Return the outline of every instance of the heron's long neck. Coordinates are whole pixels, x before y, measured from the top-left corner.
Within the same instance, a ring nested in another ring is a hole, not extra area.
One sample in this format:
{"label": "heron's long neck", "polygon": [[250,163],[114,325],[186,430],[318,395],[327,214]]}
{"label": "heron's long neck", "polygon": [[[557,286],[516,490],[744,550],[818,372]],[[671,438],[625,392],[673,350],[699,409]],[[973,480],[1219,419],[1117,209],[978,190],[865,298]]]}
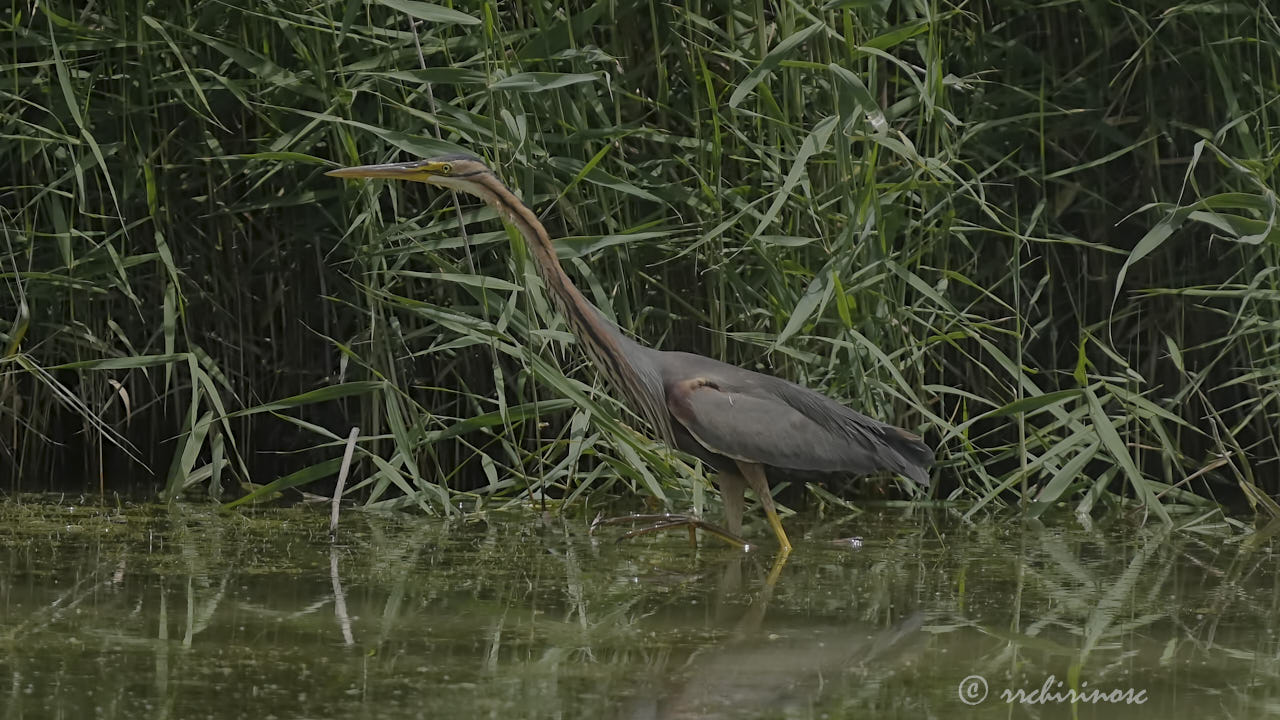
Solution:
{"label": "heron's long neck", "polygon": [[626,337],[579,291],[562,268],[549,235],[535,214],[494,176],[490,175],[479,183],[483,190],[477,194],[517,228],[528,243],[539,273],[557,307],[587,354],[632,409],[648,421],[666,442],[671,443],[672,433],[662,390],[662,382],[652,367],[639,368],[629,360],[644,349]]}

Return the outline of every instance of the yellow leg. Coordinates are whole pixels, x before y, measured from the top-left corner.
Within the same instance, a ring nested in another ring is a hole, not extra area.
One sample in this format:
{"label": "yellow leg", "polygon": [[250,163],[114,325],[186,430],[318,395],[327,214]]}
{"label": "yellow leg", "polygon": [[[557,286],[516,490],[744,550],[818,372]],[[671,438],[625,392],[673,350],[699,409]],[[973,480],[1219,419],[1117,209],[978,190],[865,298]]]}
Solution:
{"label": "yellow leg", "polygon": [[774,563],[766,580],[766,588],[767,592],[771,593],[787,561],[790,551],[790,545],[783,548],[775,558]]}
{"label": "yellow leg", "polygon": [[792,548],[777,514],[763,467],[758,464],[738,461],[737,464],[742,475],[759,499],[764,508],[768,521],[778,540],[781,551],[785,554],[789,553]]}
{"label": "yellow leg", "polygon": [[775,586],[786,563],[789,555],[789,551],[783,550],[776,554],[772,567],[757,599],[753,601],[748,611],[740,620],[735,630],[735,635],[739,638],[759,638],[758,634]]}

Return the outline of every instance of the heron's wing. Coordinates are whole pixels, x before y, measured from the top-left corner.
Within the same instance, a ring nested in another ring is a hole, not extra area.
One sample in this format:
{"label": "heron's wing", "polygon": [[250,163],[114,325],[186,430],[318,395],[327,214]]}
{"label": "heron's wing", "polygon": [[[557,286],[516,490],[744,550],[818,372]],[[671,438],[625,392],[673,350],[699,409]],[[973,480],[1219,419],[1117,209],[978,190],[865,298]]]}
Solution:
{"label": "heron's wing", "polygon": [[882,469],[899,472],[927,486],[928,475],[913,456],[917,447],[925,447],[917,437],[899,429],[867,418],[810,391],[794,386],[794,391],[802,391],[819,399],[806,398],[806,402],[824,401],[843,411],[847,418],[833,408],[818,407],[812,408],[779,395],[776,389],[763,384],[755,384],[734,389],[722,388],[712,378],[693,378],[668,387],[667,405],[673,417],[685,427],[696,440],[711,451],[739,460],[804,471],[866,473]]}

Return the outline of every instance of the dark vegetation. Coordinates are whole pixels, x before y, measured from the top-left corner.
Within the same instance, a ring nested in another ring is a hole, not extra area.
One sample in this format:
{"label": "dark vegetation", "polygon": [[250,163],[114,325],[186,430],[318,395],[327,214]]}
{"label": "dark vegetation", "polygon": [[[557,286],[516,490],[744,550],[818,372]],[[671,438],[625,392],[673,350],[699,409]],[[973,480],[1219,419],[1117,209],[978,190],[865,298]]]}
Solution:
{"label": "dark vegetation", "polygon": [[[241,482],[331,485],[348,428],[361,428],[351,493],[375,505],[449,512],[538,495],[564,499],[635,486],[660,499],[704,501],[699,471],[638,435],[577,354],[534,277],[520,242],[481,206],[421,187],[347,184],[320,175],[329,163],[379,162],[464,150],[484,155],[560,236],[567,270],[599,305],[640,337],[667,349],[688,349],[807,383],[873,415],[922,432],[940,449],[935,494],[972,505],[1028,501],[1033,514],[1059,503],[1082,512],[1123,505],[1144,514],[1211,513],[1218,502],[1274,513],[1280,417],[1280,278],[1276,275],[1280,118],[1280,21],[1267,4],[992,0],[985,2],[458,2],[450,9],[411,0],[17,2],[1,22],[0,147],[0,474],[6,490],[134,488],[235,498]],[[834,487],[880,494],[891,482]]]}

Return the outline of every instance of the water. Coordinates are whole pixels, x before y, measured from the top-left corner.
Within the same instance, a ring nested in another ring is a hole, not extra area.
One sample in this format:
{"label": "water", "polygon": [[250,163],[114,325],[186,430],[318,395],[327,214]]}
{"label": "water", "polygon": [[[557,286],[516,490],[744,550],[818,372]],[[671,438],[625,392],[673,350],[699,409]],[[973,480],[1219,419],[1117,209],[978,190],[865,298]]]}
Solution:
{"label": "water", "polygon": [[[680,532],[616,545],[616,530],[589,538],[586,521],[516,513],[457,521],[346,513],[339,545],[328,544],[326,515],[319,508],[223,513],[200,507],[108,508],[11,503],[0,507],[0,718],[584,718],[1257,717],[1280,712],[1280,643],[1276,639],[1277,565],[1271,540],[1217,524],[1177,531],[1135,527],[1123,520],[1090,529],[1067,517],[1040,526],[1002,515],[965,525],[949,514],[887,511],[839,521],[791,517],[787,524],[798,549],[781,566],[768,551],[744,554],[711,541],[695,552]],[[1111,702],[1005,702],[1001,690],[1032,693],[1047,686],[1051,693],[1098,690],[1118,693]],[[862,547],[826,541],[860,533]],[[758,520],[747,532],[766,541],[769,530]]]}

